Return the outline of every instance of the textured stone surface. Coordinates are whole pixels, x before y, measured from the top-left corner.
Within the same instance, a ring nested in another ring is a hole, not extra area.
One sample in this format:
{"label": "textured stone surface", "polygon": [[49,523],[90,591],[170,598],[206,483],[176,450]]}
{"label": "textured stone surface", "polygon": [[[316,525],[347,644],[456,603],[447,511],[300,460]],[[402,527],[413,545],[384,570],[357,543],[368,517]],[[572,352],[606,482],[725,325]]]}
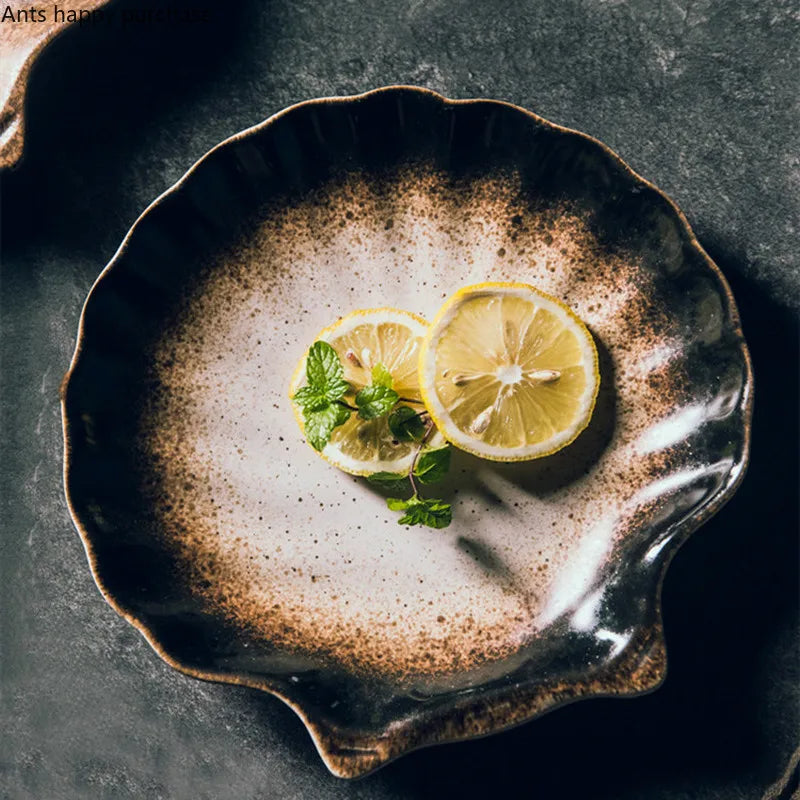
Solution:
{"label": "textured stone surface", "polygon": [[[26,157],[17,170],[3,178],[2,343],[0,498],[0,798],[402,798],[444,796],[510,796],[537,786],[546,798],[754,798],[780,774],[797,742],[797,309],[800,305],[797,254],[800,166],[796,141],[800,18],[795,1],[554,0],[509,4],[406,0],[373,3],[252,0],[212,12],[213,23],[116,24],[69,30],[44,55],[31,76]],[[72,352],[81,305],[90,286],[139,212],[217,141],[298,100],[401,82],[425,85],[453,97],[485,96],[508,100],[598,137],[677,201],[733,285],[755,361],[757,384],[752,467],[738,496],[684,546],[663,587],[670,674],[663,688],[644,699],[580,703],[498,737],[416,753],[357,783],[345,784],[327,775],[298,719],[277,701],[244,690],[195,682],[172,671],[98,595],[63,501],[58,387]],[[122,1],[117,10],[142,9],[145,4]]]}

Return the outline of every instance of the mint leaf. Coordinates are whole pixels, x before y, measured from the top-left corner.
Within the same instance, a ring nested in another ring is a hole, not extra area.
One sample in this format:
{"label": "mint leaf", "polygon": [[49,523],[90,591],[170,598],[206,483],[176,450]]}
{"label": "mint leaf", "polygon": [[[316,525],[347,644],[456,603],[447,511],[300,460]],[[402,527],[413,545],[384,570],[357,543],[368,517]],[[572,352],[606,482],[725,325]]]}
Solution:
{"label": "mint leaf", "polygon": [[304,407],[303,411],[305,434],[307,439],[314,449],[321,451],[329,441],[332,433],[336,427],[345,423],[350,417],[350,410],[337,403],[330,403],[324,407],[316,409]]}
{"label": "mint leaf", "polygon": [[338,379],[335,381],[331,382],[325,392],[326,397],[332,402],[334,402],[342,398],[347,392],[353,389],[345,379]]}
{"label": "mint leaf", "polygon": [[303,410],[305,435],[310,444],[318,451],[323,450],[335,428],[348,420],[351,411],[337,401],[346,393],[351,390],[350,384],[343,379],[343,368],[336,350],[328,342],[318,341],[312,344],[306,359],[306,373],[307,385],[300,388],[291,399]]}
{"label": "mint leaf", "polygon": [[329,401],[327,397],[316,389],[309,386],[303,386],[291,399],[303,409],[317,410],[328,405]]}
{"label": "mint leaf", "polygon": [[426,426],[422,421],[419,413],[414,411],[411,407],[403,405],[399,405],[390,414],[388,420],[390,430],[395,438],[401,441],[420,441],[424,438],[426,431]]}
{"label": "mint leaf", "polygon": [[399,395],[392,389],[392,377],[383,363],[377,363],[372,370],[372,383],[357,393],[355,401],[359,409],[359,416],[363,419],[368,420],[381,417],[388,413],[395,406],[399,399]]}
{"label": "mint leaf", "polygon": [[410,525],[422,525],[439,529],[447,527],[452,522],[452,514],[451,505],[439,499],[430,499],[418,497],[413,497],[408,500],[404,500],[397,498],[387,498],[387,505],[391,510],[407,512],[399,519],[399,524]]}
{"label": "mint leaf", "polygon": [[372,384],[376,386],[384,386],[389,389],[393,388],[393,380],[391,374],[385,366],[384,364],[379,362],[372,368]]}
{"label": "mint leaf", "polygon": [[408,504],[412,501],[399,498],[387,498],[387,505],[390,510],[397,511],[404,510],[408,508]]}
{"label": "mint leaf", "polygon": [[385,489],[395,491],[400,491],[409,487],[407,474],[402,473],[378,472],[371,475],[367,476],[368,481],[373,484]]}
{"label": "mint leaf", "polygon": [[336,351],[329,343],[322,341],[316,341],[311,347],[308,354],[306,364],[306,374],[308,386],[331,402],[339,399],[350,389],[350,385],[343,378],[343,367]]}
{"label": "mint leaf", "polygon": [[368,420],[377,418],[386,414],[392,409],[399,399],[399,395],[388,386],[372,384],[359,391],[355,398],[355,402],[359,409],[359,416],[363,419]]}
{"label": "mint leaf", "polygon": [[448,446],[440,448],[424,450],[420,455],[417,461],[414,471],[414,476],[417,477],[422,484],[430,484],[442,480],[448,471],[450,466],[451,448]]}
{"label": "mint leaf", "polygon": [[414,525],[418,524],[438,529],[448,527],[452,520],[451,505],[438,499],[429,499],[417,498],[406,510],[406,514],[399,520],[399,524]]}

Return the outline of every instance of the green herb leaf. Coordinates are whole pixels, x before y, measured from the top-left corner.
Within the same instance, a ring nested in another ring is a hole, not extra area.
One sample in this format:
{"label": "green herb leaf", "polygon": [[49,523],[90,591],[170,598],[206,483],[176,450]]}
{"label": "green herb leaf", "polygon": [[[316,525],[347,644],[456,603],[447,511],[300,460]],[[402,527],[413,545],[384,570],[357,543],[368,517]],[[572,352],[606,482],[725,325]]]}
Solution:
{"label": "green herb leaf", "polygon": [[385,415],[392,409],[399,399],[399,395],[393,390],[387,386],[374,384],[364,388],[356,395],[355,402],[359,409],[359,416],[366,420],[374,419]]}
{"label": "green herb leaf", "polygon": [[377,472],[371,475],[367,476],[369,482],[387,490],[398,491],[409,488],[408,477],[406,473]]}
{"label": "green herb leaf", "polygon": [[400,518],[399,524],[408,525],[422,525],[439,529],[447,527],[452,522],[452,514],[451,505],[440,499],[413,497],[407,500],[396,498],[387,498],[387,505],[392,511],[405,511],[404,516]]}
{"label": "green herb leaf", "polygon": [[401,441],[420,441],[424,438],[426,431],[426,426],[422,421],[419,413],[414,411],[411,407],[404,405],[399,405],[390,414],[388,420],[389,427],[394,437]]}
{"label": "green herb leaf", "polygon": [[305,434],[308,441],[316,450],[321,451],[329,441],[332,433],[336,427],[345,423],[350,417],[350,410],[337,403],[331,403],[321,408],[315,409],[304,407],[303,411]]}
{"label": "green herb leaf", "polygon": [[414,470],[414,474],[422,484],[429,484],[437,482],[443,479],[449,469],[450,464],[451,450],[449,446],[439,448],[423,450],[418,459]]}
{"label": "green herb leaf", "polygon": [[393,380],[391,374],[385,366],[384,364],[379,362],[372,368],[372,384],[376,386],[384,386],[389,389],[393,388]]}
{"label": "green herb leaf", "polygon": [[308,354],[306,364],[306,374],[309,387],[332,402],[341,398],[351,387],[343,378],[343,368],[337,352],[331,345],[323,341],[316,341],[311,347]]}
{"label": "green herb leaf", "polygon": [[390,510],[397,511],[406,510],[408,507],[408,505],[411,500],[406,500],[399,498],[387,498],[387,505]]}
{"label": "green herb leaf", "polygon": [[329,404],[328,398],[318,390],[309,386],[304,386],[293,396],[292,400],[303,409],[316,410],[323,408]]}

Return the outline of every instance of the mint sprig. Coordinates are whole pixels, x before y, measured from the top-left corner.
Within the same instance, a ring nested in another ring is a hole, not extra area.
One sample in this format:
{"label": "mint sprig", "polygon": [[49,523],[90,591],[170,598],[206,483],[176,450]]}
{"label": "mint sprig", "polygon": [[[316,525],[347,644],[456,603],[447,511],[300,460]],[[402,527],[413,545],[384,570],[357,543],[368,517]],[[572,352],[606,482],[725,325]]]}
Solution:
{"label": "mint sprig", "polygon": [[423,484],[428,485],[442,480],[449,470],[450,463],[451,449],[449,445],[440,448],[430,449],[425,449],[420,453],[413,470],[413,475]]}
{"label": "mint sprig", "polygon": [[306,378],[307,384],[296,392],[292,399],[302,410],[306,438],[315,450],[322,451],[329,441],[334,429],[348,421],[352,410],[342,399],[351,388],[350,384],[343,378],[343,368],[338,355],[333,347],[326,342],[318,341],[311,346],[306,361]]}
{"label": "mint sprig", "polygon": [[327,342],[316,340],[309,350],[306,360],[306,384],[295,393],[291,400],[302,409],[306,437],[315,450],[322,451],[329,441],[334,429],[348,421],[352,411],[356,411],[363,420],[377,419],[390,413],[401,399],[392,387],[392,377],[388,369],[380,362],[372,370],[372,382],[355,394],[355,407],[343,400],[346,394],[355,390],[344,378],[343,365],[336,350]]}
{"label": "mint sprig", "polygon": [[391,510],[405,512],[398,522],[403,525],[422,525],[439,529],[447,527],[452,521],[452,505],[438,498],[425,498],[421,496],[418,484],[428,485],[440,481],[447,473],[450,463],[451,450],[449,445],[437,448],[432,448],[425,444],[434,430],[432,422],[423,411],[423,415],[413,414],[418,420],[421,416],[427,420],[422,424],[424,431],[407,474],[400,473],[380,472],[367,477],[371,483],[389,491],[397,491],[404,487],[412,489],[412,496],[406,499],[395,497],[387,497],[387,505]]}
{"label": "mint sprig", "polygon": [[307,356],[306,367],[307,382],[309,387],[321,393],[328,401],[333,402],[343,397],[351,388],[349,383],[344,380],[342,363],[335,349],[325,341],[317,341],[311,347]]}
{"label": "mint sprig", "polygon": [[395,438],[400,441],[422,441],[425,435],[426,427],[422,417],[426,416],[426,412],[417,412],[406,405],[397,405],[389,415],[388,419],[388,423],[390,430]]}
{"label": "mint sprig", "polygon": [[436,529],[447,527],[452,519],[451,505],[440,499],[421,497],[417,483],[427,485],[441,480],[449,469],[450,447],[431,448],[426,444],[435,428],[426,411],[415,411],[407,405],[397,405],[400,401],[416,403],[401,396],[394,390],[391,372],[380,362],[371,370],[371,383],[355,393],[355,407],[343,398],[355,390],[344,378],[343,365],[335,349],[325,341],[316,341],[309,350],[306,361],[306,384],[295,393],[291,400],[302,410],[306,438],[316,450],[322,451],[328,443],[335,428],[347,422],[354,411],[364,420],[373,420],[388,415],[387,423],[397,442],[416,442],[418,446],[407,473],[378,472],[367,477],[371,483],[389,491],[398,492],[410,486],[413,495],[406,499],[395,497],[387,498],[387,505],[392,510],[404,512],[398,523],[405,525],[425,525]]}
{"label": "mint sprig", "polygon": [[368,482],[389,491],[400,492],[408,487],[408,473],[395,473],[383,471],[367,475]]}
{"label": "mint sprig", "polygon": [[355,401],[361,418],[367,420],[379,418],[389,413],[397,403],[399,399],[398,393],[394,391],[392,377],[387,368],[381,363],[377,363],[372,370],[372,383],[364,388],[356,394]]}
{"label": "mint sprig", "polygon": [[323,407],[315,409],[304,408],[303,412],[305,431],[307,439],[316,450],[322,451],[330,439],[334,429],[348,421],[351,413],[349,409],[336,403],[329,403]]}
{"label": "mint sprig", "polygon": [[409,473],[377,472],[368,476],[368,482],[388,490],[398,490],[406,486],[410,477],[416,478],[423,485],[433,484],[443,479],[449,469],[451,450],[448,445],[438,448],[424,447],[419,453]]}
{"label": "mint sprig", "polygon": [[452,520],[452,512],[451,505],[439,499],[425,498],[413,496],[406,500],[395,498],[387,498],[387,505],[392,510],[405,512],[398,522],[402,525],[423,525],[438,529],[448,527]]}
{"label": "mint sprig", "polygon": [[378,418],[388,414],[398,401],[399,396],[393,389],[380,385],[371,384],[357,393],[355,399],[359,414],[362,419],[369,420]]}

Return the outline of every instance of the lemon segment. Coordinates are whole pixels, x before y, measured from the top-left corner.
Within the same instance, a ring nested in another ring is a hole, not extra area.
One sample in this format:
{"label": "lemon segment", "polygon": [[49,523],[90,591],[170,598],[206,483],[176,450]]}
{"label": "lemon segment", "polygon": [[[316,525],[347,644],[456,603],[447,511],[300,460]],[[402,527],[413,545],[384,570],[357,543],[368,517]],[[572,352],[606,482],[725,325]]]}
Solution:
{"label": "lemon segment", "polygon": [[487,283],[465,287],[448,299],[431,325],[420,349],[419,380],[423,400],[441,434],[455,446],[487,459],[502,461],[523,461],[548,455],[571,443],[590,421],[599,386],[598,356],[592,335],[576,314],[558,300],[524,283]]}
{"label": "lemon segment", "polygon": [[[320,332],[314,340],[327,342],[335,349],[343,366],[344,378],[354,389],[343,398],[353,406],[355,394],[372,381],[372,368],[382,362],[393,378],[393,388],[404,400],[417,402],[400,402],[418,411],[424,411],[418,381],[418,363],[421,343],[429,325],[422,318],[402,310],[390,308],[356,310]],[[322,457],[343,471],[356,475],[367,475],[383,471],[400,473],[409,471],[418,446],[412,442],[398,442],[390,431],[387,417],[364,421],[354,411],[345,424],[334,429],[330,441],[321,452]],[[290,397],[306,383],[306,353],[299,362],[290,385]],[[445,445],[443,438],[436,432],[429,440],[432,447]],[[302,414],[293,402],[293,407],[299,427],[304,430]]]}

